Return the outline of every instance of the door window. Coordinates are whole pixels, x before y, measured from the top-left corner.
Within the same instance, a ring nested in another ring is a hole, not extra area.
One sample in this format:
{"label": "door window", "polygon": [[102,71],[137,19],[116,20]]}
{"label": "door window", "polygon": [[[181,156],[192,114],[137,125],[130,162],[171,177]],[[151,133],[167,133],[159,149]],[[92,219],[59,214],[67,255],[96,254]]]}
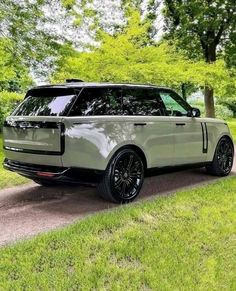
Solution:
{"label": "door window", "polygon": [[169,91],[168,91],[159,92],[159,93],[163,102],[165,106],[165,115],[170,116],[187,116],[188,111],[190,110],[190,106],[177,94],[175,92]]}
{"label": "door window", "polygon": [[98,115],[96,116],[103,115],[122,115],[121,96],[121,90],[118,88],[84,88],[71,110],[69,116],[91,116]]}
{"label": "door window", "polygon": [[126,115],[138,115],[145,116],[143,115],[154,116],[158,116],[163,115],[163,111],[164,107],[163,103],[159,95],[157,90],[150,88],[152,89],[146,88],[126,88],[122,90],[123,102],[123,114]]}

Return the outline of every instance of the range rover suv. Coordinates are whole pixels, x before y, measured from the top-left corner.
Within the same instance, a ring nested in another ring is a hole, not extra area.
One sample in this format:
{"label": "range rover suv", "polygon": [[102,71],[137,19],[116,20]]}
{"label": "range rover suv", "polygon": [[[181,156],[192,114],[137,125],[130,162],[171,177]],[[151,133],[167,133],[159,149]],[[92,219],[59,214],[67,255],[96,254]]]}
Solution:
{"label": "range rover suv", "polygon": [[232,169],[234,150],[232,139],[227,124],[223,121],[216,119],[200,118],[200,110],[193,108],[171,89],[147,85],[126,84],[88,83],[68,80],[65,84],[42,86],[36,87],[28,91],[24,100],[5,121],[3,131],[5,156],[4,167],[29,178],[42,185],[51,185],[63,182],[73,182],[93,185],[97,185],[98,192],[101,196],[114,202],[121,203],[132,201],[139,193],[143,183],[145,171],[152,168],[159,168],[172,166],[189,165],[205,166],[208,173],[220,176],[227,176]]}

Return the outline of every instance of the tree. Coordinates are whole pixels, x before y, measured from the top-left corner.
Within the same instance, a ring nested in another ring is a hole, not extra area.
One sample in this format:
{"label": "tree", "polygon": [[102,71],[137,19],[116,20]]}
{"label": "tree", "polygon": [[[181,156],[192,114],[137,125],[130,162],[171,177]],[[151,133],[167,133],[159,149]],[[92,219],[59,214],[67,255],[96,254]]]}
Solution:
{"label": "tree", "polygon": [[[164,12],[166,28],[169,32],[169,35],[176,40],[178,45],[186,51],[191,58],[198,58],[200,51],[206,63],[213,64],[217,59],[220,54],[225,53],[226,49],[236,42],[236,36],[235,32],[236,26],[236,0],[192,0],[188,1],[178,0],[164,0],[165,8]],[[206,82],[205,89],[205,99],[206,115],[209,117],[215,117],[214,104],[214,91],[212,86]]]}
{"label": "tree", "polygon": [[129,19],[126,27],[120,32],[113,35],[106,33],[101,34],[102,45],[92,51],[80,52],[65,47],[66,53],[58,60],[56,73],[51,77],[54,82],[62,82],[69,78],[78,78],[87,81],[150,83],[160,85],[173,87],[180,91],[182,84],[186,84],[186,89],[190,90],[194,87],[201,88],[207,83],[214,88],[216,93],[220,95],[224,95],[229,85],[234,83],[236,78],[231,78],[230,72],[227,69],[223,60],[219,60],[210,65],[202,60],[197,61],[193,61],[189,59],[166,42],[162,42],[158,44],[151,42],[149,34],[150,28],[150,22],[142,21],[139,11],[133,11]]}

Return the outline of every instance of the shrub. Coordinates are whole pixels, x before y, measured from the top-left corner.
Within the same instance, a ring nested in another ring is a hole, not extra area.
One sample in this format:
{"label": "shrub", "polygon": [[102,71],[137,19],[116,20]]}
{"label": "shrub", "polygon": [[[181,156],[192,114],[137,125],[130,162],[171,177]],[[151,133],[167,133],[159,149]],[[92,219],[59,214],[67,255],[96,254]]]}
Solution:
{"label": "shrub", "polygon": [[23,95],[18,93],[5,91],[1,91],[3,92],[0,92],[0,131],[1,133],[3,123],[6,116],[10,114],[17,105],[23,98]]}
{"label": "shrub", "polygon": [[228,119],[233,117],[234,115],[233,111],[228,108],[227,106],[219,104],[218,103],[215,107],[215,111],[216,117],[222,118],[224,119]]}
{"label": "shrub", "polygon": [[220,104],[227,106],[229,110],[230,109],[233,113],[235,118],[236,116],[236,100],[229,100],[231,99],[228,100],[223,102]]}

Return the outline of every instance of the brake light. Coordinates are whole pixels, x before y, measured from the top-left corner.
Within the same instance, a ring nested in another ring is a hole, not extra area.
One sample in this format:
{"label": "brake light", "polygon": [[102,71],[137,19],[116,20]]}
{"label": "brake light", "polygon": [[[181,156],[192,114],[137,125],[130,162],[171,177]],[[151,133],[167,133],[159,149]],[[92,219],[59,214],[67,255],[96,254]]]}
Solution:
{"label": "brake light", "polygon": [[57,174],[50,172],[37,172],[38,177],[39,176],[48,177],[53,177]]}

